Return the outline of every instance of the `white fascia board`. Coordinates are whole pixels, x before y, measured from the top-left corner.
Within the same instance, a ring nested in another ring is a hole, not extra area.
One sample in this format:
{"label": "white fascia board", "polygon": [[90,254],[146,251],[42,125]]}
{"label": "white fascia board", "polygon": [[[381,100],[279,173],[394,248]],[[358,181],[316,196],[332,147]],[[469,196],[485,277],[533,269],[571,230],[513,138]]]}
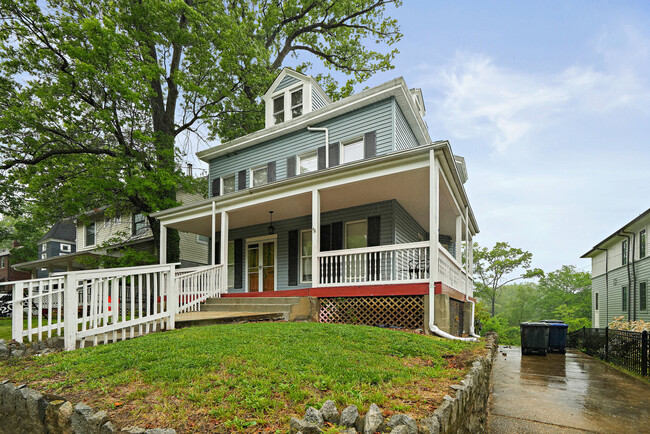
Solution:
{"label": "white fascia board", "polygon": [[289,75],[301,81],[305,81],[312,77],[298,72],[290,68],[285,67],[278,75],[266,92],[261,98],[268,99],[274,94],[277,87],[286,76]]}
{"label": "white fascia board", "polygon": [[201,151],[196,154],[198,158],[207,163],[214,158],[233,152],[304,129],[308,127],[385,99],[394,96],[418,140],[419,145],[425,145],[432,142],[423,119],[417,111],[409,91],[403,78],[399,77],[386,83],[330,104],[325,107],[296,118],[255,132],[223,144]]}
{"label": "white fascia board", "polygon": [[[268,184],[208,199],[202,201],[157,212],[151,215],[164,224],[170,224],[185,220],[189,216],[196,218],[212,215],[212,202],[216,202],[219,211],[229,211],[253,204],[311,192],[314,188],[323,189],[335,186],[428,166],[428,160],[420,158],[422,153],[426,153],[431,149],[437,150],[445,148],[449,145],[445,142],[436,142],[429,145],[412,148],[406,150],[359,161],[285,179]],[[250,197],[255,194],[255,198]]]}

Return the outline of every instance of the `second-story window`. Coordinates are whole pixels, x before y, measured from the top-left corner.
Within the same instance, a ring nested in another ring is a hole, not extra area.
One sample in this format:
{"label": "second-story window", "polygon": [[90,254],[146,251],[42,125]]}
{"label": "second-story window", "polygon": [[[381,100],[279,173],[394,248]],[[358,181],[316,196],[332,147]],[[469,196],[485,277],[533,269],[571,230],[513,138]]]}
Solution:
{"label": "second-story window", "polygon": [[71,245],[69,244],[63,244],[63,242],[60,246],[60,251],[63,253],[70,253],[71,251]]}
{"label": "second-story window", "polygon": [[626,265],[628,261],[628,245],[627,240],[623,240],[621,248],[622,248],[622,265]]}
{"label": "second-story window", "polygon": [[263,167],[258,168],[254,169],[251,169],[251,173],[252,185],[253,187],[265,184],[267,183],[267,167],[265,166]]}
{"label": "second-story window", "polygon": [[95,245],[96,226],[95,222],[90,222],[92,223],[87,224],[85,228],[85,244],[86,246],[90,246]]}
{"label": "second-story window", "polygon": [[233,175],[225,177],[222,178],[222,194],[226,194],[228,193],[235,192],[236,191],[235,182],[235,176],[233,173]]}
{"label": "second-story window", "polygon": [[144,234],[147,228],[147,224],[145,216],[142,214],[136,214],[133,218],[133,229],[132,234],[135,235],[140,235]]}
{"label": "second-story window", "polygon": [[644,258],[646,255],[646,231],[645,229],[640,231],[639,236],[639,258]]}
{"label": "second-story window", "polygon": [[364,158],[364,145],[363,138],[359,138],[342,144],[342,157],[341,159],[343,163],[346,163],[354,161],[361,160]]}
{"label": "second-story window", "polygon": [[292,118],[295,118],[301,116],[303,112],[303,99],[302,88],[292,92],[291,95],[291,114]]}
{"label": "second-story window", "polygon": [[44,252],[47,250],[47,247],[45,243],[41,245],[41,251]]}
{"label": "second-story window", "polygon": [[1,257],[3,258],[0,258],[0,268],[4,269],[5,267],[5,257]]}
{"label": "second-story window", "polygon": [[277,124],[283,122],[285,118],[284,113],[284,97],[285,96],[281,95],[273,99],[273,113],[274,123]]}
{"label": "second-story window", "polygon": [[313,151],[305,154],[299,155],[298,158],[299,173],[301,174],[317,170],[318,164],[318,159],[317,152]]}

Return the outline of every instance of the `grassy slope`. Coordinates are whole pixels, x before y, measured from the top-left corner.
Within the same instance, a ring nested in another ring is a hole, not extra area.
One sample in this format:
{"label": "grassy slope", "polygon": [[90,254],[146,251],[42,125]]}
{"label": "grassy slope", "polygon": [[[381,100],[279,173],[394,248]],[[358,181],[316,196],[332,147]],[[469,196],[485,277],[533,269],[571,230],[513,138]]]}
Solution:
{"label": "grassy slope", "polygon": [[155,426],[170,426],[183,431],[286,429],[289,417],[303,414],[307,405],[320,405],[327,399],[334,399],[339,406],[354,404],[365,409],[373,402],[390,411],[409,412],[416,416],[435,408],[449,388],[466,369],[450,356],[466,349],[476,349],[477,345],[370,327],[305,323],[253,323],[192,328],[151,335],[129,341],[0,365],[0,377],[31,384],[35,389],[64,396],[74,402],[84,400],[96,408],[109,410],[117,422]]}
{"label": "grassy slope", "polygon": [[0,339],[9,340],[11,339],[11,333],[12,319],[10,318],[0,318]]}

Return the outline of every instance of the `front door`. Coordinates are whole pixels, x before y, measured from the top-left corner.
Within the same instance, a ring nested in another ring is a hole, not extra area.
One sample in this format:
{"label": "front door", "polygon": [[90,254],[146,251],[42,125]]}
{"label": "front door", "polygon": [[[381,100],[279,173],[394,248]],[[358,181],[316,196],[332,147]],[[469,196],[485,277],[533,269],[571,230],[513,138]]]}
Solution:
{"label": "front door", "polygon": [[247,246],[247,266],[248,288],[248,292],[275,291],[276,243],[274,239],[272,240],[262,240],[258,242],[249,242]]}

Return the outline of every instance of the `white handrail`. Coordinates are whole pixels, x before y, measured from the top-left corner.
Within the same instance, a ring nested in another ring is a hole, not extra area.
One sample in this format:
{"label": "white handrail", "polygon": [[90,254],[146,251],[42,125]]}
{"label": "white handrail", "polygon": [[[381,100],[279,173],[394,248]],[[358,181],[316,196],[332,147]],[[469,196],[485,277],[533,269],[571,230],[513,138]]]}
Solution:
{"label": "white handrail", "polygon": [[223,284],[223,275],[224,265],[219,265],[203,267],[199,270],[181,275],[176,277],[176,282],[175,286],[178,299],[178,305],[175,311],[179,313],[195,311],[200,311],[202,303],[209,298],[217,298],[226,291]]}
{"label": "white handrail", "polygon": [[348,255],[368,253],[388,251],[401,250],[419,248],[429,248],[429,242],[424,242],[404,243],[398,244],[370,247],[349,249],[333,251],[320,252],[319,257],[324,257],[337,256],[341,255],[341,252]]}

